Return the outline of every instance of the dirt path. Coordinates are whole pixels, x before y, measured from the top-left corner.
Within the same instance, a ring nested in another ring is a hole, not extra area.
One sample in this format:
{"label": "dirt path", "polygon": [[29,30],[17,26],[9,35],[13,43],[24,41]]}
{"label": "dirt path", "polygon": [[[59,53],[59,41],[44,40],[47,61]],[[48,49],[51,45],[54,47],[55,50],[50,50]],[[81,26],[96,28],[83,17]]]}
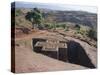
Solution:
{"label": "dirt path", "polygon": [[17,40],[26,39],[30,39],[36,36],[37,37],[40,35],[46,34],[46,31],[40,31],[39,29],[39,31],[31,33],[32,34],[24,34],[16,36],[15,37],[16,42]]}

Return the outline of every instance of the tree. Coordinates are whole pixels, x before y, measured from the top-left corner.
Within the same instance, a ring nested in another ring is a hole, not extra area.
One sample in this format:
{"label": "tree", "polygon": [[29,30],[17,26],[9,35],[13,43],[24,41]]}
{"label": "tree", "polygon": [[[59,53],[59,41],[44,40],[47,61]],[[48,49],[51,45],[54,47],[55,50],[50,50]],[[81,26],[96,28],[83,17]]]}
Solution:
{"label": "tree", "polygon": [[43,19],[42,14],[38,8],[34,8],[30,13],[29,11],[25,17],[26,19],[32,22],[33,28],[36,27],[41,28],[42,26]]}

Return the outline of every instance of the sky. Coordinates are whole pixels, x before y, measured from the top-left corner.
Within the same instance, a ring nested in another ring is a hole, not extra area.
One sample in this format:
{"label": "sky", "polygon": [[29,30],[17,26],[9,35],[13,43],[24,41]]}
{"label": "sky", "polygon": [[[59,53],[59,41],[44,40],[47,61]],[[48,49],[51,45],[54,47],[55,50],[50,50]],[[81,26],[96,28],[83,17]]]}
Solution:
{"label": "sky", "polygon": [[74,11],[84,11],[93,13],[97,13],[97,7],[93,6],[89,6],[75,5],[61,4],[57,4],[43,3],[38,3],[34,2],[36,3],[30,2],[16,2],[16,7],[19,8],[32,8],[36,7],[39,8],[43,8],[55,10],[59,10],[66,11],[64,10],[68,11],[66,10],[71,11],[69,10]]}

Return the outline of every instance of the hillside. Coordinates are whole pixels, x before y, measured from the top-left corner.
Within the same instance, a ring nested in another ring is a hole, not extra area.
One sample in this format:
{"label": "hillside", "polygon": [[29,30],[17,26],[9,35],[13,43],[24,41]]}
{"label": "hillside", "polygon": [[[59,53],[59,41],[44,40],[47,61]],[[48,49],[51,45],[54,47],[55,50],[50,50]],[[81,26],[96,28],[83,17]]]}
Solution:
{"label": "hillside", "polygon": [[[91,27],[94,28],[92,27],[97,28],[97,14],[90,13],[81,11],[55,11],[47,9],[40,9],[43,15],[45,23],[46,22],[50,21],[48,22],[54,22],[55,21],[59,23],[60,22],[66,22],[64,23],[69,22],[76,24],[87,26]],[[32,8],[28,9],[30,8],[25,9],[27,8],[24,9],[24,8],[19,9],[21,8],[16,8],[16,12],[17,16],[19,12],[20,15],[18,15],[24,18],[26,14],[32,10]]]}
{"label": "hillside", "polygon": [[28,72],[41,72],[48,71],[67,70],[86,69],[90,69],[98,67],[97,66],[97,39],[98,41],[97,34],[97,14],[84,11],[66,10],[56,10],[47,8],[43,8],[44,6],[40,4],[41,8],[34,8],[35,4],[34,6],[28,2],[25,7],[23,2],[23,4],[19,2],[15,7],[13,2],[12,4],[11,13],[12,11],[11,18],[12,22],[11,23],[12,34],[15,34],[11,37],[12,39],[12,61],[14,62],[12,65],[12,70],[17,73]]}
{"label": "hillside", "polygon": [[[46,11],[42,10],[45,12],[43,12],[46,19],[50,18],[47,16],[46,15],[52,14],[49,16],[51,16],[55,17],[56,20],[54,21],[59,22],[71,22],[77,24],[81,24],[87,26],[94,27],[92,26],[96,27],[97,25],[97,17],[96,19],[97,15],[96,14],[88,13],[89,12],[75,11],[48,11],[50,12]],[[53,17],[51,17],[51,18],[52,18]]]}
{"label": "hillside", "polygon": [[[30,39],[34,38],[38,38],[36,37],[40,38],[60,40],[64,40],[64,37],[61,35],[57,33],[54,33],[46,31],[37,31],[35,32],[31,33],[33,34],[24,35],[16,36],[15,43],[15,57],[16,55],[15,59],[16,63],[15,71],[16,73],[33,72],[37,72],[52,71],[67,70],[76,70],[76,69],[80,70],[85,69],[89,69],[89,67],[85,67],[90,65],[88,63],[88,65],[86,64],[86,66],[81,66],[83,65],[77,64],[76,64],[68,62],[58,61],[60,60],[55,59],[43,54],[34,52],[32,49],[32,40]],[[79,40],[71,37],[68,37],[66,34],[65,40],[69,40],[70,41],[72,40],[77,42],[81,44],[82,46],[83,47],[84,47],[86,53],[90,58],[91,62],[96,66],[97,66],[97,61],[96,56],[97,58],[96,52],[97,52],[96,48],[93,47],[85,42]],[[85,63],[87,60],[85,60],[85,62],[84,61],[84,59],[86,59],[86,55],[85,57],[84,54],[81,58],[83,63],[85,64]],[[82,55],[81,53],[79,57]],[[89,61],[87,62],[89,63]]]}

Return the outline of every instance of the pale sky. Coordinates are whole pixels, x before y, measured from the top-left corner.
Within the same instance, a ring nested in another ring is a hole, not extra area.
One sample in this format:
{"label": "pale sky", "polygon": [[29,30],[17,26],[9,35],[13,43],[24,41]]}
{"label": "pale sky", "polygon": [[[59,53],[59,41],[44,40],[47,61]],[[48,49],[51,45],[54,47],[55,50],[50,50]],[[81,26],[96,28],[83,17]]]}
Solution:
{"label": "pale sky", "polygon": [[57,4],[45,3],[40,3],[26,2],[16,2],[16,7],[23,8],[32,8],[36,7],[41,8],[45,8],[55,10],[65,10],[78,11],[85,11],[93,13],[97,13],[97,7],[93,6],[89,6],[77,5],[61,4]]}

